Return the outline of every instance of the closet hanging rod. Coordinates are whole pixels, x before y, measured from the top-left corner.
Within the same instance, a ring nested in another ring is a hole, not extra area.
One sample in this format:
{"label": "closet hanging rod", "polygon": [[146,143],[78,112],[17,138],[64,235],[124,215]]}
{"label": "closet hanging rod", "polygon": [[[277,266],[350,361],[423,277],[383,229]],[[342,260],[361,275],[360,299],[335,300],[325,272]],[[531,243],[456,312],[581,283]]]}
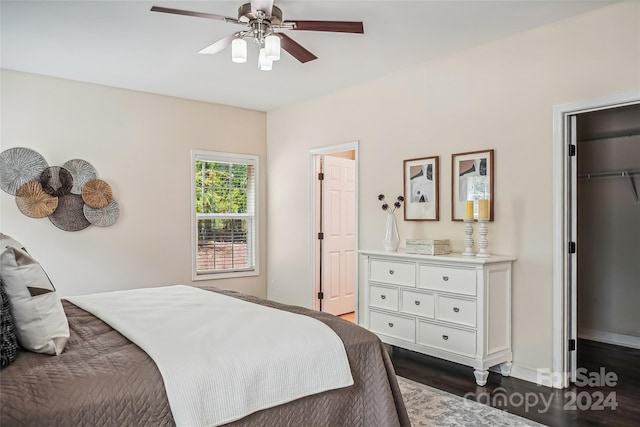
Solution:
{"label": "closet hanging rod", "polygon": [[611,178],[627,178],[632,195],[636,203],[640,203],[640,198],[635,183],[634,176],[640,176],[640,169],[636,169],[634,170],[623,171],[615,172],[607,172],[588,174],[579,175],[578,178],[590,180],[592,179]]}
{"label": "closet hanging rod", "polygon": [[640,175],[640,169],[636,169],[632,170],[621,171],[609,172],[601,172],[581,174],[577,178],[586,179],[611,178],[628,178]]}

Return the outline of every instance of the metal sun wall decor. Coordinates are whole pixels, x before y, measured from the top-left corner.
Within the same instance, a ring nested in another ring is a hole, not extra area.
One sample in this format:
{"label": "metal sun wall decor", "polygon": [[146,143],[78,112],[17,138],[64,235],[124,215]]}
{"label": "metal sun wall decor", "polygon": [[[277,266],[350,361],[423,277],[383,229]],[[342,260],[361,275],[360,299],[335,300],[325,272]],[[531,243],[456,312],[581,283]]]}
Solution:
{"label": "metal sun wall decor", "polygon": [[0,153],[0,189],[14,196],[19,210],[25,215],[32,218],[43,218],[48,217],[55,226],[65,231],[79,231],[91,225],[106,227],[114,224],[119,216],[119,205],[113,197],[112,190],[108,183],[97,178],[96,169],[85,160],[75,159],[65,162],[62,167],[49,165],[42,155],[28,148],[17,147],[8,149]]}

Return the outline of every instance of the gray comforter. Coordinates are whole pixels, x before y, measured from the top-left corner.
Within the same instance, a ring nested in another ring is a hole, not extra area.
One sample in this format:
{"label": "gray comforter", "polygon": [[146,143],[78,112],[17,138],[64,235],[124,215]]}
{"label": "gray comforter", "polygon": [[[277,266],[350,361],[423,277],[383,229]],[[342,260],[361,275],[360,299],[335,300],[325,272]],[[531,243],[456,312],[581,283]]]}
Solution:
{"label": "gray comforter", "polygon": [[[0,425],[4,427],[21,425],[38,426],[173,426],[174,422],[166,396],[161,375],[151,358],[138,347],[99,319],[68,302],[63,301],[72,334],[63,353],[57,357],[21,351],[16,362],[0,372]],[[294,306],[288,306],[230,291],[208,288],[206,289],[267,306],[314,317],[331,327],[344,342],[354,379],[353,386],[306,397],[289,403],[254,413],[228,425],[235,426],[359,426],[367,427],[410,426],[391,363],[384,346],[374,334],[334,316]]]}

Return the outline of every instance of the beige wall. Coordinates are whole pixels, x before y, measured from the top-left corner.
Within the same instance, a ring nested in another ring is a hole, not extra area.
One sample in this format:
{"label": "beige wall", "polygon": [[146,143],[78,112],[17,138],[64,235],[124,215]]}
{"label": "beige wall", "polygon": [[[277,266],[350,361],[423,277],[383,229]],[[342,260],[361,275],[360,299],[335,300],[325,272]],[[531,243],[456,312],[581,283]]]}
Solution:
{"label": "beige wall", "polygon": [[286,302],[310,306],[312,299],[309,268],[309,150],[318,147],[359,140],[359,249],[381,249],[385,219],[376,197],[380,193],[396,196],[402,192],[402,160],[435,155],[440,155],[440,222],[399,222],[401,238],[415,237],[450,238],[456,251],[463,250],[463,225],[450,221],[451,154],[493,148],[495,152],[495,222],[489,224],[489,251],[495,253],[517,255],[513,276],[513,341],[515,366],[532,373],[537,368],[550,368],[552,364],[552,111],[553,105],[632,91],[640,92],[640,2],[625,2],[421,65],[308,102],[271,112],[267,114],[268,140],[269,236],[268,251],[268,297]]}
{"label": "beige wall", "polygon": [[[101,291],[182,283],[191,284],[190,193],[190,149],[197,149],[234,152],[259,155],[261,164],[261,189],[265,190],[266,142],[266,117],[265,113],[93,85],[3,70],[1,76],[1,151],[18,145],[36,150],[45,157],[50,165],[61,165],[74,157],[87,160],[97,169],[99,177],[111,185],[121,208],[120,218],[115,225],[105,228],[92,226],[79,232],[66,232],[57,228],[47,219],[30,219],[19,212],[12,196],[0,191],[0,229],[22,242],[43,266],[62,295],[70,295]],[[262,194],[260,233],[262,275],[251,278],[196,282],[230,288],[260,296],[266,296],[266,268],[264,254],[266,234],[265,198]]]}

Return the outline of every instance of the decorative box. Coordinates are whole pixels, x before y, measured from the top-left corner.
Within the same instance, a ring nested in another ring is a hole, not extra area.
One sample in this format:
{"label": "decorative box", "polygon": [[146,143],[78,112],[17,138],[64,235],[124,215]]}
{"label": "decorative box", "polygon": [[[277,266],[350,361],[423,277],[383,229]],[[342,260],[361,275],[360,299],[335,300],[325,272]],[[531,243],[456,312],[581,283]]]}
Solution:
{"label": "decorative box", "polygon": [[450,253],[450,240],[446,239],[445,240],[423,239],[406,239],[406,253],[412,254],[435,255],[444,255]]}

